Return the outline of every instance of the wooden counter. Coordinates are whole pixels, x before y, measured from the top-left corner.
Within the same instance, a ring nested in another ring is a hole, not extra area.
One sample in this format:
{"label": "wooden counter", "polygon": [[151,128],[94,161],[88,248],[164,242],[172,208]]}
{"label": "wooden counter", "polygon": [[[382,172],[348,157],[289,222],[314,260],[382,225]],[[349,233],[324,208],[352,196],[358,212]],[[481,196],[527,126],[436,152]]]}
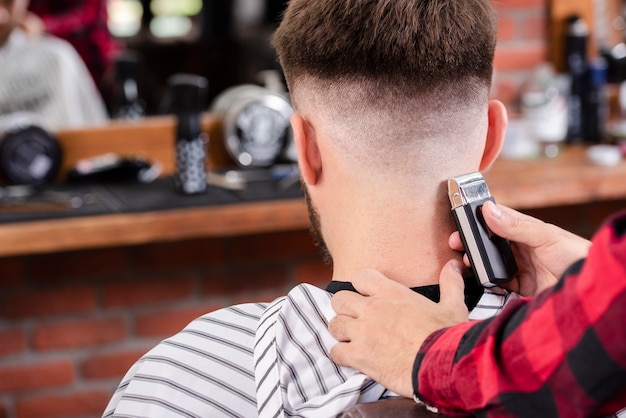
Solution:
{"label": "wooden counter", "polygon": [[[119,214],[0,224],[0,256],[29,254],[169,241],[206,237],[220,237],[309,228],[305,204],[302,199],[283,200],[149,212],[134,214]],[[565,148],[560,156],[554,159],[520,160],[498,160],[485,175],[492,193],[498,202],[519,209],[530,209],[622,199],[626,198],[626,161],[615,167],[599,167],[587,162],[584,148]],[[145,140],[147,154],[152,149],[167,154],[172,148],[161,146],[154,148]],[[171,120],[165,120],[165,129],[149,128],[157,132],[171,132]],[[75,140],[75,133],[63,137],[62,141]]]}
{"label": "wooden counter", "polygon": [[622,161],[619,165],[611,167],[599,166],[591,163],[586,156],[587,148],[569,146],[555,159],[546,158],[531,160],[518,160],[498,159],[490,170],[483,173],[497,202],[519,209],[531,209],[562,205],[570,205],[622,199],[626,198],[626,161]]}
{"label": "wooden counter", "polygon": [[308,219],[304,202],[298,198],[290,200],[174,210],[133,214],[118,214],[51,220],[13,223],[0,225],[0,256],[31,254],[90,248],[120,246],[153,242],[162,242],[205,237],[231,236],[308,228]]}

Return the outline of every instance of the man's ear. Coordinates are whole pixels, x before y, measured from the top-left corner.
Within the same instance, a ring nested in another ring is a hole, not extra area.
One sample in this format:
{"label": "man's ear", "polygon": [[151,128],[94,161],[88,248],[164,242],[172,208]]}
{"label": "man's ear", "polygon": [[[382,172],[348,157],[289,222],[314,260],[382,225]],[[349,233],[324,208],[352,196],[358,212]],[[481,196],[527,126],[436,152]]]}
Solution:
{"label": "man's ear", "polygon": [[321,157],[317,142],[316,133],[314,127],[299,114],[295,113],[291,118],[291,122],[297,154],[298,162],[302,178],[305,183],[309,185],[315,185],[321,176],[322,164]]}
{"label": "man's ear", "polygon": [[490,100],[488,106],[488,128],[485,146],[479,169],[481,171],[488,169],[498,156],[503,144],[508,123],[508,118],[506,109],[502,102],[495,100]]}

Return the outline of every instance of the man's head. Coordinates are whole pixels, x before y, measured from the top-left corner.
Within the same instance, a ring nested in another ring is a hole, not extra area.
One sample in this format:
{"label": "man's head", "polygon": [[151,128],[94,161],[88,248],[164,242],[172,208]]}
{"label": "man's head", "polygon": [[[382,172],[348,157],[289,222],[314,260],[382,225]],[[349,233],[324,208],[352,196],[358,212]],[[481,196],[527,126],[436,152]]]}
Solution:
{"label": "man's head", "polygon": [[[437,188],[440,199],[442,182],[450,176],[486,168],[497,154],[500,144],[489,145],[488,133],[493,121],[489,111],[495,106],[502,113],[501,105],[491,105],[488,101],[498,21],[489,0],[291,0],[274,37],[273,42],[288,83],[296,114],[292,120],[305,187],[310,194],[311,208],[319,209],[320,214],[312,213],[324,226],[324,237],[327,241],[341,229],[336,213],[341,213],[342,205],[356,203],[351,191],[370,192],[368,204],[384,206],[392,213],[400,197],[419,199],[433,205],[433,190]],[[333,257],[336,250],[329,241]],[[385,197],[376,202],[378,194]]]}
{"label": "man's head", "polygon": [[18,26],[22,22],[26,15],[28,3],[28,0],[0,0],[0,46],[5,44],[14,28]]}

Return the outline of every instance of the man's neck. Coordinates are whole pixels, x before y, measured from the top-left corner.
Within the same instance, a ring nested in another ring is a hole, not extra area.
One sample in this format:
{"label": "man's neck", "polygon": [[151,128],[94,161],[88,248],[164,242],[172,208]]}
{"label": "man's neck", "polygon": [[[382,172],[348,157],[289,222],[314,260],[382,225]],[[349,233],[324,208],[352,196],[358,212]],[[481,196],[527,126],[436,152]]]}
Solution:
{"label": "man's neck", "polygon": [[359,269],[367,267],[377,269],[392,279],[410,287],[437,284],[442,266],[451,258],[460,258],[460,254],[451,250],[448,245],[448,237],[455,228],[448,201],[442,198],[440,190],[438,199],[424,199],[425,202],[437,200],[437,204],[410,203],[403,206],[396,204],[386,204],[369,199],[368,209],[355,210],[354,216],[344,216],[345,222],[336,224],[338,229],[334,234],[332,251],[334,262],[333,280],[350,282],[352,274]]}

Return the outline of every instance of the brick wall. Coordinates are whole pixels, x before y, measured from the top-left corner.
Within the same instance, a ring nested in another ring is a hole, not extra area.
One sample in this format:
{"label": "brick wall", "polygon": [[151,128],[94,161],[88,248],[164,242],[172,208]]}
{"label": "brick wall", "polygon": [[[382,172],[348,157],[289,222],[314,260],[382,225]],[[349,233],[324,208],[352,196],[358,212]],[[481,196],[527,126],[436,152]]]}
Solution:
{"label": "brick wall", "polygon": [[192,319],[208,311],[236,303],[261,300],[270,301],[301,281],[324,286],[330,277],[330,270],[321,263],[307,231],[290,232],[233,238],[209,239],[131,247],[5,258],[0,259],[0,417],[36,418],[43,417],[99,416],[122,375],[139,356],[161,339],[178,331]]}
{"label": "brick wall", "polygon": [[498,42],[494,62],[493,96],[507,104],[510,110],[514,109],[519,88],[528,76],[529,72],[539,64],[547,60],[548,54],[547,29],[547,0],[494,0],[499,17],[499,23]]}
{"label": "brick wall", "polygon": [[[199,240],[174,243],[18,257],[0,259],[0,418],[77,417],[99,416],[121,376],[139,356],[161,339],[176,332],[192,319],[210,310],[235,303],[274,299],[299,282],[307,282],[324,286],[331,272],[320,262],[307,231],[232,238]],[[500,0],[497,5],[501,21],[495,64],[496,69],[494,95],[508,103],[514,102],[517,90],[531,69],[546,58],[545,28],[546,0]]]}
{"label": "brick wall", "polygon": [[[62,253],[0,258],[0,418],[96,417],[100,415],[120,379],[134,361],[160,340],[177,332],[196,316],[224,306],[251,301],[269,301],[285,293],[296,284],[304,282],[324,287],[332,275],[330,269],[322,264],[308,232],[297,231],[218,239],[205,239],[106,249],[96,249]],[[626,200],[599,204],[549,208],[527,211],[531,215],[587,236],[611,213],[626,207]]]}

